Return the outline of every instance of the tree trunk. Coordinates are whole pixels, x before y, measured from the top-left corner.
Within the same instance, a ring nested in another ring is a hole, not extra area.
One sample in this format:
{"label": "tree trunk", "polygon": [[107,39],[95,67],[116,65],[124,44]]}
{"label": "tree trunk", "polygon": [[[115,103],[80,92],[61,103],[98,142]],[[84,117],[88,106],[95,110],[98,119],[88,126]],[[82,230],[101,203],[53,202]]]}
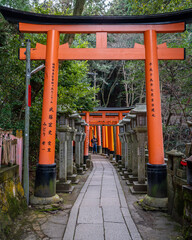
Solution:
{"label": "tree trunk", "polygon": [[[76,0],[75,5],[73,12],[73,16],[81,16],[83,11],[86,0]],[[68,41],[69,46],[71,45],[75,37],[75,34],[66,34],[64,39],[64,43],[67,43]]]}
{"label": "tree trunk", "polygon": [[129,103],[128,94],[127,85],[129,84],[125,83],[124,84],[125,91],[126,99],[126,107],[129,107]]}

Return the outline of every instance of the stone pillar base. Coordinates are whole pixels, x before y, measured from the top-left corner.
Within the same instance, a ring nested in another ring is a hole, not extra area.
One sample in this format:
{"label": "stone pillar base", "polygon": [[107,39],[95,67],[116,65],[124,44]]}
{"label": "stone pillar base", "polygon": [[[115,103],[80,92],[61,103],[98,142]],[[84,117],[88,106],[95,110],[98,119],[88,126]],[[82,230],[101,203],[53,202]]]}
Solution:
{"label": "stone pillar base", "polygon": [[35,197],[34,195],[30,197],[30,204],[33,205],[48,205],[62,202],[64,200],[61,198],[56,194],[54,196],[50,197],[45,197],[47,198],[41,197]]}
{"label": "stone pillar base", "polygon": [[151,197],[147,195],[143,198],[145,199],[140,200],[139,203],[143,208],[143,209],[148,210],[165,211],[169,210],[168,209],[168,198],[157,198]]}
{"label": "stone pillar base", "polygon": [[122,160],[119,160],[118,163],[118,165],[122,165]]}
{"label": "stone pillar base", "polygon": [[167,198],[167,170],[166,168],[167,164],[155,165],[147,163],[147,175],[148,183],[147,192],[148,196],[156,198]]}
{"label": "stone pillar base", "polygon": [[58,181],[56,185],[56,189],[57,193],[71,193],[73,191],[74,187],[75,186],[71,186],[71,181],[69,180],[65,181],[67,182],[59,181]]}
{"label": "stone pillar base", "polygon": [[127,185],[133,185],[134,180],[135,181],[138,181],[138,177],[128,174],[128,180],[126,181]]}
{"label": "stone pillar base", "polygon": [[68,174],[67,179],[71,181],[72,184],[78,184],[79,183],[79,179],[77,178],[77,174],[71,174],[73,175],[69,175]]}
{"label": "stone pillar base", "polygon": [[127,171],[124,171],[122,176],[122,180],[128,180],[128,177],[129,175]]}
{"label": "stone pillar base", "polygon": [[83,171],[83,167],[78,167],[77,170],[77,174],[80,175],[84,175],[85,172]]}
{"label": "stone pillar base", "polygon": [[34,196],[37,197],[43,198],[47,198],[55,196],[56,192],[56,165],[55,163],[53,164],[37,164],[36,173],[35,185]]}
{"label": "stone pillar base", "polygon": [[84,155],[84,164],[86,164],[87,159],[88,161],[89,156],[88,155]]}
{"label": "stone pillar base", "polygon": [[102,153],[105,154],[106,154],[106,148],[102,148]]}
{"label": "stone pillar base", "polygon": [[120,165],[119,163],[117,170],[119,172],[121,172],[124,167],[124,165]]}
{"label": "stone pillar base", "polygon": [[102,146],[97,146],[97,153],[101,154],[102,152]]}
{"label": "stone pillar base", "polygon": [[91,167],[91,160],[89,158],[86,163],[86,167],[89,168]]}
{"label": "stone pillar base", "polygon": [[142,184],[136,181],[133,181],[133,186],[131,187],[130,188],[131,193],[134,194],[146,194],[147,192],[147,182],[146,182]]}
{"label": "stone pillar base", "polygon": [[87,167],[86,164],[81,164],[80,167],[82,167],[84,171],[87,171]]}
{"label": "stone pillar base", "polygon": [[119,162],[121,160],[121,156],[120,155],[116,155],[116,157],[115,157],[117,162]]}

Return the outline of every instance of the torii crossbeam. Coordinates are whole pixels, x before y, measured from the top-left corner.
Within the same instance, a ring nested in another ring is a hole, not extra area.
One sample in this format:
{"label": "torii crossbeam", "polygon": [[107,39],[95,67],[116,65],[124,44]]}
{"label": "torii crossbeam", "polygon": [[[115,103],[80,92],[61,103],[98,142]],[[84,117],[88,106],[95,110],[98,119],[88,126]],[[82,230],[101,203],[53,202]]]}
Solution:
{"label": "torii crossbeam", "polygon": [[[160,166],[164,164],[164,155],[162,130],[161,107],[159,81],[158,60],[171,60],[175,59],[180,60],[184,59],[184,49],[171,49],[166,47],[167,44],[157,45],[157,33],[173,33],[185,31],[185,24],[192,21],[192,9],[173,13],[145,16],[104,17],[106,16],[96,17],[81,17],[77,16],[73,17],[44,15],[40,14],[28,13],[4,7],[0,7],[0,11],[8,21],[15,23],[19,23],[19,30],[24,33],[47,33],[47,45],[37,44],[36,48],[31,50],[31,60],[45,59],[45,74],[43,102],[39,163],[36,171],[41,171],[42,179],[47,177],[47,168],[51,169],[54,165],[55,157],[56,111],[57,113],[57,94],[58,72],[58,64],[59,60],[118,60],[122,59],[127,60],[145,60],[146,84],[147,119],[148,127],[148,136],[149,162],[152,168],[156,169]],[[138,45],[131,49],[107,48],[107,33],[144,33],[144,46]],[[66,44],[60,46],[60,34],[64,34],[76,33],[96,33],[96,48],[92,49],[75,49],[71,48]],[[48,180],[45,186],[35,186],[42,189],[34,194],[38,197],[51,197],[54,193],[53,189],[49,190],[52,183]],[[25,60],[24,49],[20,49],[20,59]]]}

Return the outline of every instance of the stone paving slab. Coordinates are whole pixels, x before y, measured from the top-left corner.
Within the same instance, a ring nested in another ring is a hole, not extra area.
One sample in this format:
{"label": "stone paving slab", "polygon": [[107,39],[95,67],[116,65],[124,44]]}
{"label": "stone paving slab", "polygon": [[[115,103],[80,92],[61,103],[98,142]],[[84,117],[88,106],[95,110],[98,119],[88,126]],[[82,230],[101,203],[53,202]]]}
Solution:
{"label": "stone paving slab", "polygon": [[65,227],[64,224],[62,229],[60,225],[61,224],[56,223],[48,222],[44,224],[43,223],[42,227],[41,227],[45,235],[49,236],[51,238],[55,237],[55,235],[59,238],[61,239],[62,238]]}
{"label": "stone paving slab", "polygon": [[105,233],[105,239],[108,240],[131,240],[131,238],[127,228],[125,224],[123,223],[110,223],[106,222],[104,223]]}
{"label": "stone paving slab", "polygon": [[84,198],[82,203],[81,206],[82,207],[99,207],[100,205],[100,198],[90,198],[92,199],[88,198]]}
{"label": "stone paving slab", "polygon": [[92,207],[94,206],[87,207],[83,207],[81,206],[79,210],[79,214],[77,222],[78,224],[81,223],[91,224],[95,223],[98,224],[102,224],[103,222],[102,213],[102,209],[99,207]]}
{"label": "stone paving slab", "polygon": [[122,188],[115,170],[109,161],[98,155],[92,156],[93,164],[93,170],[83,187],[79,196],[72,209],[63,239],[66,240],[114,240],[140,240],[141,236],[136,227],[129,212],[125,197]]}
{"label": "stone paving slab", "polygon": [[74,240],[104,240],[104,235],[103,224],[78,224],[76,228],[75,236]]}
{"label": "stone paving slab", "polygon": [[102,207],[103,211],[104,222],[122,223],[124,223],[124,221],[123,216],[119,207]]}
{"label": "stone paving slab", "polygon": [[120,206],[119,198],[101,198],[101,205],[102,207],[107,206],[121,207]]}

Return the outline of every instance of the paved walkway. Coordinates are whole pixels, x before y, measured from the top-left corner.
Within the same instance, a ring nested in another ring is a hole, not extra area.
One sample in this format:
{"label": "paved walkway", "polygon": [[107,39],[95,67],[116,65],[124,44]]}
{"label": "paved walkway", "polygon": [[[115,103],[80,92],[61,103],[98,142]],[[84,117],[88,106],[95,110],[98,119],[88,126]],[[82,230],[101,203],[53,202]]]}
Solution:
{"label": "paved walkway", "polygon": [[132,240],[137,240],[142,239],[131,216],[126,202],[124,194],[114,167],[103,157],[99,155],[92,155],[93,169],[89,177],[83,187],[71,211],[63,240]]}

